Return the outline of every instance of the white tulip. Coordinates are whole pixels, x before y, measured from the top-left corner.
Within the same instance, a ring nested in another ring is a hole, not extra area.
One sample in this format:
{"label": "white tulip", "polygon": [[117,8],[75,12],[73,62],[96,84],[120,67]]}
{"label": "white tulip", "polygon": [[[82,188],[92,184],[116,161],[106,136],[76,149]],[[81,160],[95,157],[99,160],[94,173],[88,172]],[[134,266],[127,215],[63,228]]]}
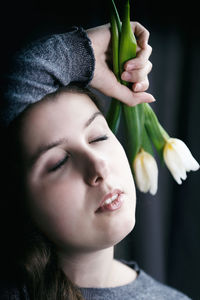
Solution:
{"label": "white tulip", "polygon": [[153,156],[142,149],[136,156],[134,160],[133,166],[134,170],[136,183],[138,188],[141,192],[145,192],[145,193],[149,191],[152,195],[155,195],[157,191],[158,181],[158,169],[156,161]]}
{"label": "white tulip", "polygon": [[187,178],[186,172],[193,171],[195,171],[199,169],[199,165],[197,161],[195,160],[190,151],[184,142],[179,139],[173,138],[169,138],[166,143],[164,149],[163,154],[164,160],[166,164],[172,175],[178,184],[182,183],[181,179],[184,180]]}

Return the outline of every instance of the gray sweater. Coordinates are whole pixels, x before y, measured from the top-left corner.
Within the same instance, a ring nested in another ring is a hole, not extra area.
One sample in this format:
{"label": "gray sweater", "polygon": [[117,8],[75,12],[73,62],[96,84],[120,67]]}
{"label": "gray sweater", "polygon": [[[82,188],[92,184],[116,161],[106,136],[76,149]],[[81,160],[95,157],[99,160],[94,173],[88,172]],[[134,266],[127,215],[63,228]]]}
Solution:
{"label": "gray sweater", "polygon": [[[137,278],[132,282],[126,285],[121,286],[112,288],[80,288],[85,300],[191,300],[187,296],[173,288],[167,286],[158,282],[148,275],[142,270],[139,269],[137,265],[133,262],[129,262],[128,265],[136,270],[138,274]],[[30,300],[26,287],[20,288],[13,287],[7,288],[0,289],[0,300]]]}
{"label": "gray sweater", "polygon": [[86,87],[93,77],[95,61],[93,50],[91,46],[91,42],[87,36],[86,32],[80,27],[71,27],[69,31],[63,34],[54,34],[33,42],[23,49],[16,53],[11,64],[11,69],[5,77],[5,85],[3,101],[1,99],[0,116],[0,124],[7,127],[11,122],[31,104],[41,100],[45,96],[50,93],[55,92],[58,88],[66,86],[71,83],[78,83]]}
{"label": "gray sweater", "polygon": [[143,270],[139,270],[138,266],[133,262],[129,262],[128,265],[136,270],[138,274],[137,278],[133,282],[126,285],[121,286],[112,288],[81,288],[81,291],[84,296],[86,300],[190,300],[187,296],[182,293],[155,280],[144,272]]}

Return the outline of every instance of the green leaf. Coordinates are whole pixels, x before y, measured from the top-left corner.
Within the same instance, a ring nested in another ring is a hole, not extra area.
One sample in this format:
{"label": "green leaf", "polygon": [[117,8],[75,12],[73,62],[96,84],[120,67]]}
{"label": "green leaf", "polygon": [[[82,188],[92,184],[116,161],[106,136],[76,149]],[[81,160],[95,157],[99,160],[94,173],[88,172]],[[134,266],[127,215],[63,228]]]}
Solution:
{"label": "green leaf", "polygon": [[[143,109],[142,105],[138,105],[134,107],[130,107],[124,104],[123,105],[123,110],[127,131],[128,139],[127,141],[128,145],[129,159],[131,165],[136,155],[140,149],[142,144],[142,133],[144,125],[143,124]],[[128,0],[125,1],[125,2],[122,20],[122,29],[120,37],[119,56],[119,62],[120,74],[122,74],[124,67],[125,62],[136,57],[136,53],[137,45],[135,37],[131,27],[130,18],[130,6]],[[129,83],[122,81],[123,85],[129,86]]]}
{"label": "green leaf", "polygon": [[[119,54],[119,42],[121,29],[121,25],[118,13],[115,4],[113,0],[111,0],[111,29],[112,45],[113,65],[113,71],[118,81],[121,82],[120,76],[119,63],[119,58],[118,60]],[[122,106],[121,102],[115,99],[112,99],[109,110],[108,111],[106,119],[110,128],[114,134],[117,134],[118,128],[120,123],[121,115],[121,106]]]}
{"label": "green leaf", "polygon": [[109,127],[116,136],[119,126],[121,117],[121,113],[122,109],[121,110],[122,105],[121,102],[115,99],[112,99],[111,102],[108,112],[106,117],[107,121]]}
{"label": "green leaf", "polygon": [[[119,56],[119,62],[120,74],[122,74],[124,67],[124,63],[127,61],[136,57],[137,42],[133,32],[132,29],[130,21],[130,7],[129,0],[126,0],[124,7],[122,22],[122,29],[120,37]],[[127,82],[122,82],[126,85],[127,85]]]}
{"label": "green leaf", "polygon": [[120,36],[121,32],[121,22],[116,6],[114,0],[111,0],[111,18],[112,20],[112,16],[113,16],[116,22],[117,28]]}
{"label": "green leaf", "polygon": [[112,0],[111,13],[111,18],[110,16],[111,24],[111,34],[112,46],[113,64],[113,69],[114,73],[118,80],[119,81],[120,81],[119,62],[119,41],[121,29],[121,23],[119,29],[119,23],[118,25],[119,19],[118,21],[119,16],[116,10],[116,8],[113,0]]}

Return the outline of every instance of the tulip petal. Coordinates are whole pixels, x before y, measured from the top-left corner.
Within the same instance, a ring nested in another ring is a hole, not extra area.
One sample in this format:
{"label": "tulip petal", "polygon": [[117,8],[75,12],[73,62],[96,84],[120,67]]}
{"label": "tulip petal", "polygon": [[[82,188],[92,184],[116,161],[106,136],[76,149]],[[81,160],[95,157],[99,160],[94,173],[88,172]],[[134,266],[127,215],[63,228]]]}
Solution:
{"label": "tulip petal", "polygon": [[138,154],[134,162],[135,178],[137,186],[140,191],[145,193],[148,192],[149,188],[149,181],[147,175],[146,177],[146,172],[144,172],[144,167],[143,160],[141,156],[141,154]]}
{"label": "tulip petal", "polygon": [[147,192],[149,191],[153,196],[157,192],[158,180],[158,169],[157,164],[155,160],[152,155],[143,150],[141,150],[136,156],[133,167],[134,167],[135,177],[136,182],[138,189],[142,192]]}
{"label": "tulip petal", "polygon": [[185,166],[187,172],[193,170],[191,171],[195,171],[198,170],[200,166],[199,166],[198,162],[194,159],[191,152],[185,143],[179,139],[174,139],[175,141],[175,146],[177,150],[178,151],[183,163]]}
{"label": "tulip petal", "polygon": [[144,164],[145,172],[148,177],[149,183],[149,190],[152,195],[155,195],[157,191],[158,181],[158,169],[157,164],[155,160],[150,154],[146,153],[146,155],[144,157]]}
{"label": "tulip petal", "polygon": [[199,169],[199,165],[192,155],[185,143],[178,139],[173,138],[169,138],[164,148],[163,154],[164,160],[169,170],[176,181],[177,181],[178,185],[182,183],[181,179],[184,180],[187,178],[186,171],[195,170]]}
{"label": "tulip petal", "polygon": [[174,146],[173,140],[172,142],[170,138],[170,140],[165,146],[163,155],[164,157],[165,162],[169,170],[174,178],[177,182],[179,184],[181,184],[182,183],[181,178],[184,179],[186,178],[186,174],[185,169],[183,166],[182,160],[180,159],[179,155]]}

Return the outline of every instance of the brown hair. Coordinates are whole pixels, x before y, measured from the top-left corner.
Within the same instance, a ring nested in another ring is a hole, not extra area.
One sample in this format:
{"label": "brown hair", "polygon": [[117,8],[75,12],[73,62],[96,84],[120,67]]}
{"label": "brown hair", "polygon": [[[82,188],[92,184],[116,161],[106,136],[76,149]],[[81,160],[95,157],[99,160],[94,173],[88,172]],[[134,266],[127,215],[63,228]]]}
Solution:
{"label": "brown hair", "polygon": [[[18,278],[21,283],[25,284],[31,300],[82,300],[84,299],[79,290],[67,277],[58,265],[56,252],[53,245],[39,230],[32,222],[26,209],[25,201],[23,191],[23,176],[21,176],[20,163],[20,147],[18,137],[18,132],[20,131],[21,121],[25,112],[20,116],[9,127],[4,135],[3,143],[4,161],[5,166],[4,179],[5,181],[3,185],[6,190],[8,200],[4,202],[4,211],[7,211],[9,219],[5,217],[4,221],[2,221],[7,229],[5,236],[5,251],[4,255],[9,260],[11,271],[15,265],[15,279]],[[92,92],[87,89],[76,86],[70,86],[60,89],[56,92],[45,97],[51,100],[55,100],[56,96],[63,92],[81,93],[89,96],[99,107],[97,98]],[[6,261],[5,268],[9,272],[9,268]],[[13,256],[13,244],[15,248],[15,253]]]}

